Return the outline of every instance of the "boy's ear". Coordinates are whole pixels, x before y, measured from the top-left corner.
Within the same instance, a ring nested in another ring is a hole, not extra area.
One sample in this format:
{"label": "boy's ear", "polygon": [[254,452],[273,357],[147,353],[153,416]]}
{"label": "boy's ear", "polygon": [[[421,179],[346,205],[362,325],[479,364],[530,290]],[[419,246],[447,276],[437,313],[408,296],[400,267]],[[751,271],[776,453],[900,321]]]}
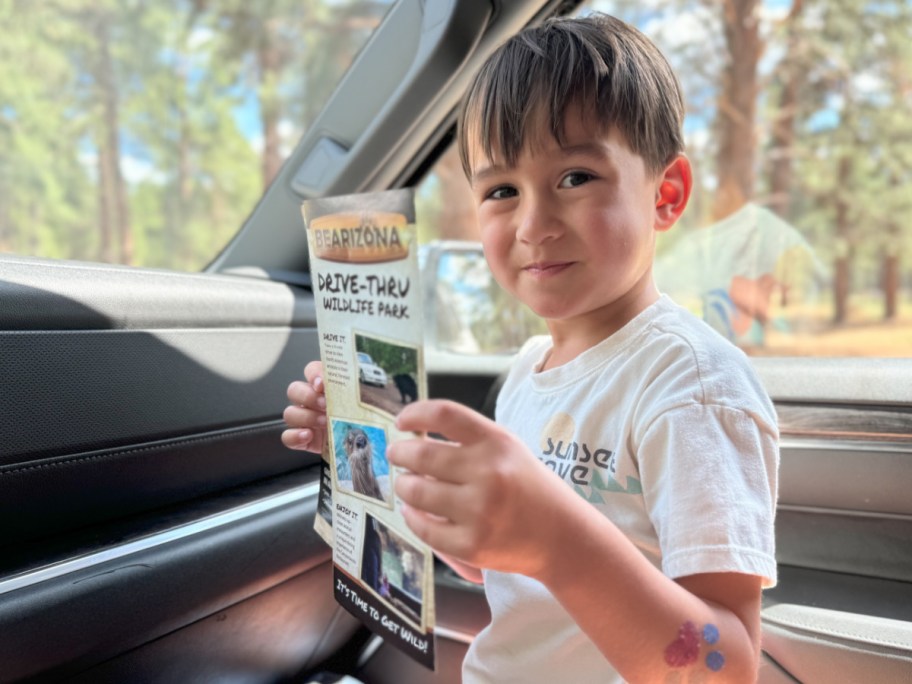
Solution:
{"label": "boy's ear", "polygon": [[679,155],[670,163],[656,180],[655,229],[659,231],[665,231],[669,229],[677,222],[687,205],[691,193],[693,182],[691,164],[685,155]]}

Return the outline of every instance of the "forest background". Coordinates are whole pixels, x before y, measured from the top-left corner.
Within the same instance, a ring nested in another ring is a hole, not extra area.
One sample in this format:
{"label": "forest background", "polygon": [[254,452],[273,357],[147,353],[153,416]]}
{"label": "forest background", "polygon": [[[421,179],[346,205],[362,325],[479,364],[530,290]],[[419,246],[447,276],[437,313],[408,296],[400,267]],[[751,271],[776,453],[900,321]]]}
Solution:
{"label": "forest background", "polygon": [[[362,45],[392,3],[373,0],[0,0],[0,253],[193,271],[203,269],[237,232]],[[684,223],[667,245],[731,215],[748,202],[768,208],[802,234],[829,272],[824,294],[800,311],[793,302],[790,317],[800,316],[816,334],[803,342],[793,335],[782,353],[808,353],[831,344],[823,353],[907,355],[912,351],[912,279],[908,265],[912,241],[907,219],[912,208],[912,0],[595,0],[585,5],[632,21],[657,42],[675,67],[688,99],[687,145],[696,170],[696,189]],[[471,238],[476,234],[469,207],[453,199],[465,191],[458,164],[450,154],[439,162],[418,193],[420,230],[426,238]]]}

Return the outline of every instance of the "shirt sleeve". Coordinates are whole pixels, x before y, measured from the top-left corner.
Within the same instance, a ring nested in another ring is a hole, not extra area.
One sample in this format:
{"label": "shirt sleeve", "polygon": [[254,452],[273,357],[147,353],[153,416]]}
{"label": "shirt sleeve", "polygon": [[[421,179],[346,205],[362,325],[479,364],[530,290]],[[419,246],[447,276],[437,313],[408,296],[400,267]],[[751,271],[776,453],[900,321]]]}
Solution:
{"label": "shirt sleeve", "polygon": [[774,522],[777,491],[778,447],[776,432],[745,411],[737,408],[695,403],[671,409],[658,416],[648,427],[637,450],[640,473],[647,512],[656,530],[662,554],[662,571],[671,578],[709,572],[738,572],[760,576],[766,588],[776,584]]}

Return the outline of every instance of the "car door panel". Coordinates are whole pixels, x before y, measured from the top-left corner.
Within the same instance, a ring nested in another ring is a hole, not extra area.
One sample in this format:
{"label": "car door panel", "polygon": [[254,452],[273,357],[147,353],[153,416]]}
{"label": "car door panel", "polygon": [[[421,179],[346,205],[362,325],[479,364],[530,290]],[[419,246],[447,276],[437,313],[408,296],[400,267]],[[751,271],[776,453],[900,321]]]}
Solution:
{"label": "car door panel", "polygon": [[[0,662],[4,663],[1,681],[59,680],[131,651],[141,663],[146,657],[141,652],[167,635],[199,631],[199,622],[225,612],[227,620],[240,602],[246,603],[243,612],[256,616],[230,624],[238,638],[245,633],[252,637],[263,631],[262,624],[284,626],[300,648],[297,659],[283,662],[289,675],[312,659],[327,658],[340,639],[348,639],[357,630],[354,620],[340,619],[329,589],[329,549],[312,531],[318,488],[315,472],[304,471],[286,475],[142,518],[96,527],[81,547],[68,546],[53,552],[38,548],[31,567],[20,559],[21,572],[0,579]],[[289,582],[297,589],[285,599],[285,612],[276,613],[269,592]],[[174,668],[150,669],[143,675],[157,681],[189,681],[183,678],[167,676]],[[201,662],[185,650],[182,666]],[[295,621],[293,616],[307,615],[307,620]],[[126,681],[100,678],[94,681]],[[180,636],[173,645],[185,643]]]}
{"label": "car door panel", "polygon": [[766,609],[764,613],[764,638],[767,652],[775,652],[777,662],[799,682],[845,681],[857,682],[866,681],[901,684],[908,681],[912,659],[912,630],[907,622],[799,605],[777,605]]}
{"label": "car door panel", "polygon": [[[5,387],[0,396],[0,614],[0,681],[52,680],[75,675],[126,652],[146,663],[145,646],[186,628],[244,601],[245,612],[266,620],[271,603],[264,594],[287,581],[299,586],[288,615],[308,616],[286,633],[298,635],[298,658],[287,662],[288,673],[329,654],[358,630],[356,621],[340,618],[327,583],[330,551],[313,530],[319,475],[319,456],[285,449],[280,440],[286,386],[318,352],[312,297],[304,289],[249,278],[171,273],[0,256],[0,300],[16,306],[0,306],[0,359]],[[257,619],[238,622],[240,632],[256,632]],[[149,670],[149,677],[165,676],[166,669]]]}
{"label": "car door panel", "polygon": [[[335,603],[335,598],[325,589],[332,584],[332,572],[329,564],[322,564],[310,572],[296,576],[257,595],[216,612],[176,632],[166,635],[144,647],[117,657],[65,680],[72,683],[123,682],[275,682],[277,673],[291,679],[345,647],[350,638],[355,619]],[[333,615],[329,623],[314,619],[315,615]]]}
{"label": "car door panel", "polygon": [[908,681],[912,667],[912,515],[908,487],[912,473],[912,416],[909,412],[909,367],[904,361],[878,359],[754,359],[762,377],[778,408],[781,435],[780,492],[776,523],[779,584],[764,594],[764,650],[767,658],[798,681]]}
{"label": "car door panel", "polygon": [[[279,441],[285,387],[318,352],[313,314],[286,286],[235,278],[136,271],[121,268],[3,259],[0,299],[21,302],[23,307],[0,312],[0,357],[7,387],[0,397],[0,531],[7,542],[37,537],[211,493],[241,483],[303,467],[308,457],[285,449]],[[33,315],[21,315],[26,306]]]}

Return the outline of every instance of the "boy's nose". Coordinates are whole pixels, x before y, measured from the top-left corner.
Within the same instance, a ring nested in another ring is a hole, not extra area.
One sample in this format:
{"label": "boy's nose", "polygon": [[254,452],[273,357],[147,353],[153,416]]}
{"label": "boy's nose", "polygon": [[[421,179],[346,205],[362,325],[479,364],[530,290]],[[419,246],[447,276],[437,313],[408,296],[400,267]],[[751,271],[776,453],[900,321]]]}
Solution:
{"label": "boy's nose", "polygon": [[517,240],[531,244],[539,244],[556,237],[562,232],[562,224],[557,210],[552,201],[545,197],[531,197],[527,195],[524,199],[518,218],[516,234]]}

